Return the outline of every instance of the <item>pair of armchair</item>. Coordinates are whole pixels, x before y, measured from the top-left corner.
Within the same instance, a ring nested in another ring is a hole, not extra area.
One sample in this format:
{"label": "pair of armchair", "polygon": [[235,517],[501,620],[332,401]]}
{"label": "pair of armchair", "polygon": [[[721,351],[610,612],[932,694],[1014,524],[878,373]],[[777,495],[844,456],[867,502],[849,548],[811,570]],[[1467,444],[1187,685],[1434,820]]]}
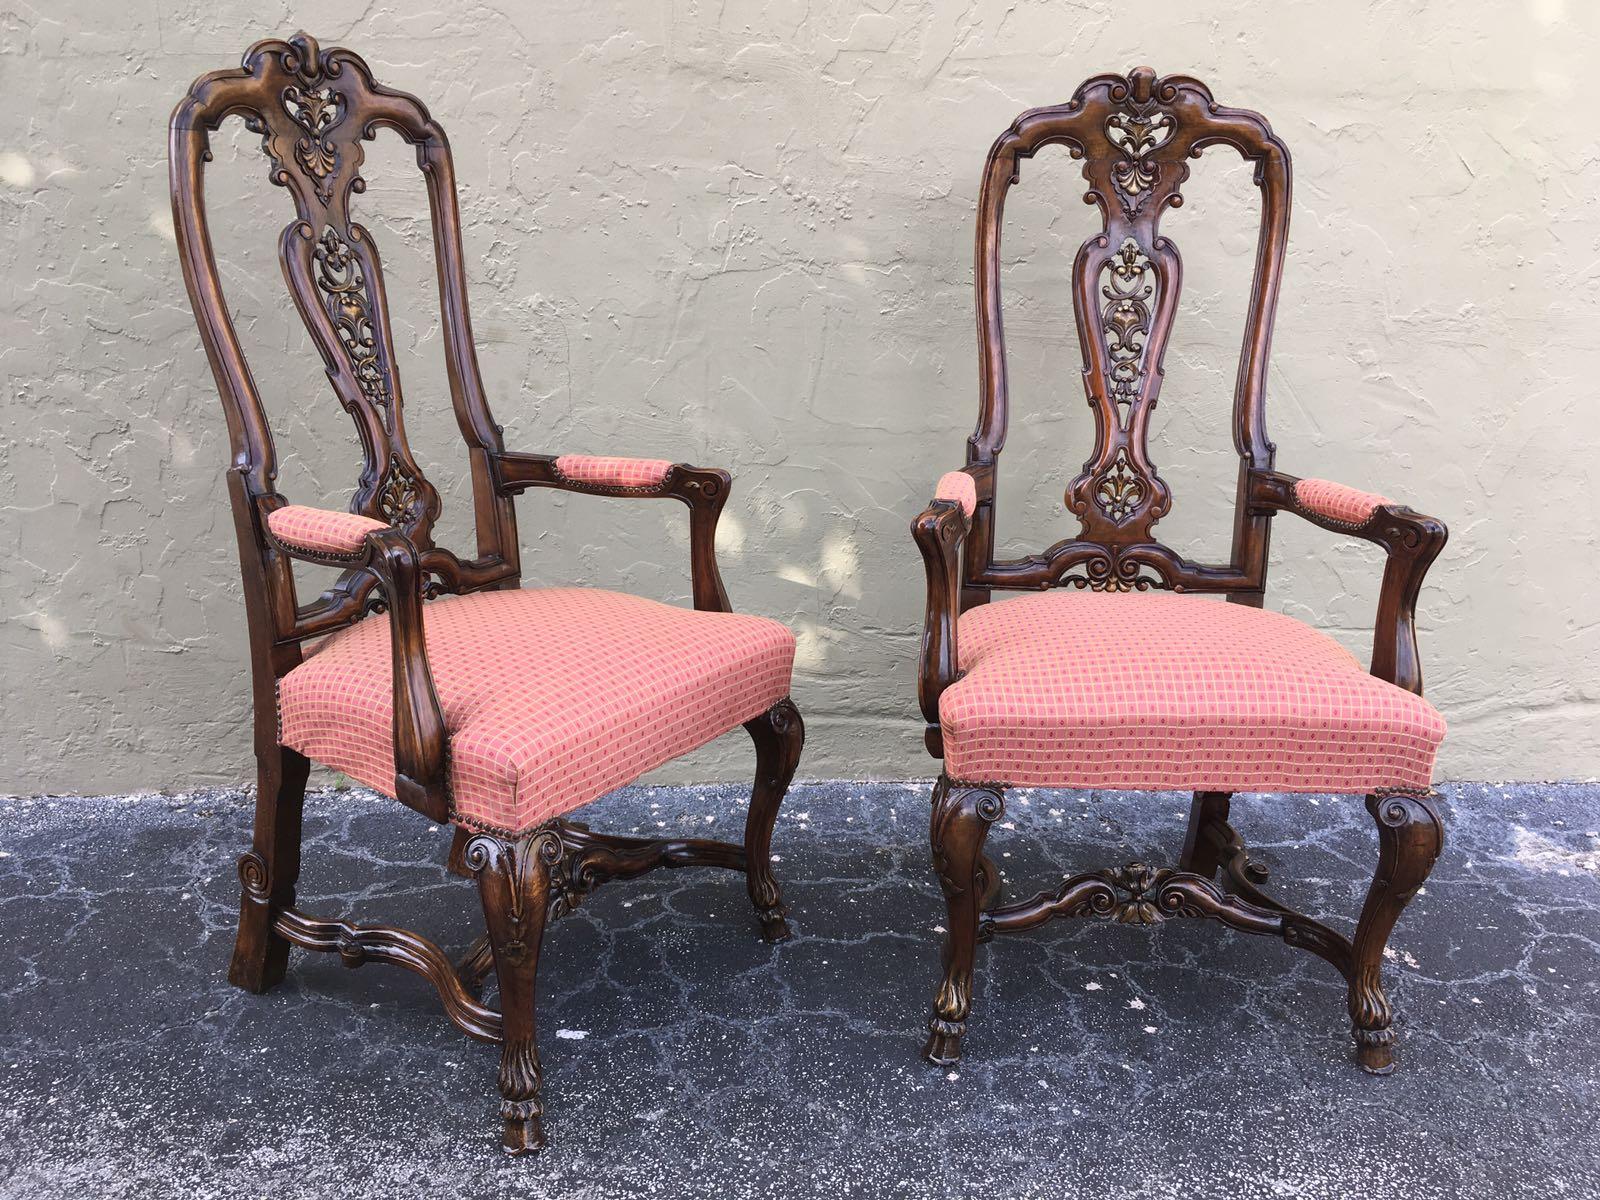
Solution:
{"label": "pair of armchair", "polygon": [[[291,945],[407,967],[435,985],[448,1018],[472,1038],[500,1045],[501,1142],[513,1154],[544,1144],[535,1012],[536,974],[546,926],[601,883],[662,867],[717,866],[742,872],[765,939],[789,936],[769,851],[774,819],[800,758],[804,724],[788,695],[795,639],[780,623],[732,613],[714,555],[715,528],[732,482],[726,472],[654,460],[508,452],[483,394],[470,323],[452,161],[445,134],[417,99],[381,86],[360,57],[301,36],[252,46],[241,68],[202,76],[176,108],[169,131],[172,197],[183,271],[228,420],[234,460],[228,474],[250,630],[258,784],[253,846],[240,860],[241,916],[228,978],[257,993],[282,981]],[[927,566],[928,600],[918,686],[929,751],[945,760],[933,797],[931,848],[949,909],[945,955],[926,1056],[953,1062],[967,1025],[976,942],[1067,915],[1151,923],[1204,915],[1313,950],[1346,975],[1360,1063],[1371,1071],[1391,1068],[1392,1019],[1378,972],[1388,931],[1438,853],[1442,828],[1427,785],[1444,724],[1422,698],[1412,614],[1423,573],[1444,542],[1443,526],[1379,497],[1275,473],[1261,415],[1266,357],[1286,237],[1289,157],[1261,117],[1216,106],[1200,83],[1138,71],[1089,80],[1068,105],[1025,113],[991,151],[980,202],[977,261],[983,393],[965,469],[947,474],[912,529]],[[1261,247],[1235,406],[1241,497],[1229,565],[1195,565],[1154,540],[1151,529],[1171,503],[1144,445],[1178,293],[1177,251],[1155,230],[1160,211],[1180,202],[1187,157],[1217,143],[1255,160],[1264,197]],[[998,282],[1001,211],[1021,159],[1052,143],[1080,157],[1106,226],[1080,250],[1073,275],[1097,449],[1067,493],[1081,534],[1026,560],[996,561],[993,494],[1008,412]],[[348,513],[290,504],[276,489],[277,457],[264,412],[222,295],[202,190],[209,135],[235,114],[262,136],[272,182],[290,190],[297,211],[279,241],[284,276],[341,403],[357,423],[365,463]],[[296,905],[303,793],[312,761],[338,770],[455,829],[448,867],[478,881],[486,931],[457,962],[415,932],[310,915]],[[440,501],[407,446],[378,248],[349,210],[361,181],[362,143],[383,128],[414,145],[431,208],[451,398],[471,464],[477,553],[463,558],[432,542]],[[1197,794],[1177,870],[1131,865],[1077,876],[1026,902],[1000,904],[1000,876],[982,846],[1014,786],[1180,788]],[[689,509],[692,610],[592,588],[522,588],[514,497],[538,488],[681,502]],[[1226,817],[1234,791],[1365,791],[1380,832],[1380,864],[1353,940],[1274,901]],[[1270,518],[1283,509],[1389,550],[1370,674],[1326,636],[1262,609]],[[573,810],[742,724],[756,745],[756,775],[743,843],[606,836],[568,817]],[[297,560],[341,569],[337,583],[302,604],[291,568]],[[498,1011],[480,996],[491,971],[499,984]],[[990,605],[995,588],[1039,593]]]}

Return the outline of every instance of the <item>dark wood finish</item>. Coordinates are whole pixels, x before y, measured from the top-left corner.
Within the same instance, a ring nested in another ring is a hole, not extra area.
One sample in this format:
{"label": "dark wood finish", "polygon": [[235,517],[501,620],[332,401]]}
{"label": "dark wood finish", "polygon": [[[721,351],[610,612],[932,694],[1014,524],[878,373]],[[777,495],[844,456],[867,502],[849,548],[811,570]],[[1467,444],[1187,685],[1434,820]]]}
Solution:
{"label": "dark wood finish", "polygon": [[[1427,570],[1446,543],[1444,524],[1396,503],[1384,504],[1359,525],[1329,520],[1297,503],[1294,477],[1277,471],[1265,423],[1265,388],[1272,331],[1287,243],[1291,185],[1289,152],[1260,115],[1218,105],[1203,83],[1138,67],[1125,76],[1099,75],[1085,82],[1067,104],[1024,112],[990,149],[979,195],[975,263],[980,379],[978,420],[962,468],[974,481],[977,505],[969,516],[955,500],[935,499],[911,524],[924,562],[927,592],[917,694],[929,753],[943,758],[939,697],[960,675],[958,617],[999,591],[1069,587],[1111,591],[1163,589],[1221,594],[1230,602],[1259,606],[1264,603],[1271,520],[1281,510],[1384,547],[1387,557],[1375,621],[1372,674],[1421,695],[1414,608]],[[1392,1068],[1391,1013],[1380,980],[1381,952],[1398,914],[1425,877],[1442,843],[1442,826],[1429,793],[1377,792],[1368,802],[1380,824],[1380,865],[1353,941],[1266,895],[1267,872],[1228,823],[1228,793],[1197,793],[1177,871],[1138,864],[1073,876],[1058,889],[1009,906],[998,904],[998,875],[982,856],[984,838],[1003,804],[1003,784],[954,781],[941,776],[933,794],[932,855],[948,907],[944,976],[935,999],[926,1056],[941,1065],[957,1060],[971,1002],[973,947],[997,933],[1033,928],[1059,915],[1153,924],[1175,916],[1209,916],[1241,931],[1273,934],[1322,956],[1347,978],[1360,1065],[1374,1072]],[[1177,248],[1158,228],[1164,211],[1181,205],[1191,159],[1213,145],[1230,148],[1254,166],[1262,215],[1230,422],[1239,463],[1232,545],[1227,563],[1194,563],[1158,540],[1153,530],[1174,499],[1148,453],[1148,428],[1160,393],[1163,357],[1176,315],[1182,273]],[[1102,227],[1078,249],[1071,276],[1086,397],[1094,418],[1095,446],[1064,495],[1079,530],[1041,552],[1010,560],[996,558],[995,494],[1010,413],[1001,296],[1004,201],[1028,158],[1054,144],[1078,158]]]}
{"label": "dark wood finish", "polygon": [[490,458],[496,493],[511,497],[531,488],[551,488],[617,498],[670,498],[684,503],[690,510],[691,576],[695,608],[704,611],[731,611],[715,554],[715,531],[731,487],[731,476],[724,470],[675,464],[659,486],[648,488],[619,487],[580,482],[558,473],[554,456],[498,452]]}
{"label": "dark wood finish", "polygon": [[305,756],[275,744],[258,757],[258,786],[252,847],[237,863],[241,886],[240,920],[229,968],[229,980],[233,985],[259,995],[281,982],[286,970],[289,942],[273,928],[274,915],[293,906],[300,867],[303,799],[310,766]]}
{"label": "dark wood finish", "polygon": [[[1230,810],[1231,793],[1217,792],[1197,792],[1194,797],[1185,843],[1179,858],[1178,870],[1194,873],[1209,879],[1214,878],[1231,848],[1226,839],[1233,832],[1227,823]],[[1250,864],[1250,870],[1259,873],[1259,879],[1252,875],[1255,882],[1266,882],[1266,871],[1256,864]]]}
{"label": "dark wood finish", "polygon": [[1392,1010],[1381,980],[1382,953],[1397,918],[1427,878],[1443,846],[1443,823],[1432,796],[1397,791],[1369,795],[1366,806],[1378,825],[1380,840],[1379,863],[1367,896],[1353,943],[1348,1002],[1359,1062],[1369,1073],[1386,1074],[1394,1070]]}
{"label": "dark wood finish", "polygon": [[338,953],[347,967],[355,968],[370,962],[383,962],[401,966],[424,977],[438,990],[447,1018],[469,1036],[483,1042],[498,1043],[502,1036],[501,1014],[482,1005],[469,994],[472,986],[433,942],[410,931],[386,926],[364,926],[336,919],[316,917],[288,907],[277,914],[273,929],[287,942],[313,951]]}
{"label": "dark wood finish", "polygon": [[[1253,517],[1238,526],[1229,564],[1193,564],[1152,537],[1152,527],[1171,507],[1171,494],[1148,454],[1147,434],[1162,382],[1162,363],[1181,291],[1181,263],[1175,246],[1158,231],[1164,210],[1182,205],[1190,159],[1214,144],[1228,147],[1255,164],[1262,205],[1255,274],[1234,398],[1233,434],[1242,463],[1270,469],[1273,450],[1264,427],[1264,391],[1271,334],[1287,236],[1290,193],[1289,152],[1260,115],[1217,105],[1204,85],[1183,75],[1160,78],[1143,66],[1127,76],[1101,75],[1086,82],[1066,105],[1027,111],[996,142],[989,153],[979,199],[976,265],[981,408],[966,460],[979,489],[963,581],[973,600],[990,588],[1069,586],[1120,589],[1166,586],[1198,591],[1259,592],[1265,587],[1267,522]],[[1078,535],[1020,560],[994,560],[994,503],[998,457],[1004,446],[1010,409],[1001,302],[1001,237],[1005,200],[1025,161],[1051,144],[1063,146],[1083,164],[1087,201],[1099,207],[1103,229],[1080,247],[1072,269],[1074,304],[1085,367],[1083,378],[1096,429],[1095,449],[1067,490],[1066,503],[1081,525]]]}
{"label": "dark wood finish", "polygon": [[[446,134],[418,99],[379,84],[361,57],[301,35],[252,45],[239,68],[202,75],[178,104],[169,125],[169,181],[183,275],[226,416],[233,461],[227,476],[241,567],[250,640],[258,794],[252,849],[240,860],[241,918],[229,976],[237,986],[259,993],[283,980],[290,945],[339,953],[348,965],[386,961],[419,973],[438,989],[448,1018],[476,1039],[500,1042],[503,1145],[517,1154],[543,1145],[534,1007],[537,959],[544,926],[605,879],[628,878],[658,867],[711,865],[744,871],[764,936],[775,941],[788,933],[769,855],[772,824],[799,757],[804,727],[787,699],[746,725],[756,743],[757,775],[744,844],[612,837],[558,820],[518,839],[457,828],[448,858],[449,870],[478,881],[488,932],[453,965],[438,947],[410,931],[312,916],[295,908],[307,759],[277,742],[277,682],[302,661],[302,645],[384,610],[391,616],[396,798],[436,822],[452,822],[446,726],[427,658],[422,615],[426,602],[438,596],[521,585],[515,498],[530,488],[555,488],[604,496],[675,499],[689,508],[690,569],[696,609],[732,611],[715,556],[715,531],[732,482],[728,472],[676,463],[657,487],[615,489],[563,477],[552,455],[507,452],[484,393],[471,326],[452,156]],[[288,192],[294,211],[279,240],[281,266],[293,302],[323,360],[333,392],[357,425],[363,460],[350,509],[386,523],[351,554],[313,554],[273,539],[266,517],[290,500],[277,490],[278,458],[263,405],[232,322],[213,251],[203,185],[211,135],[231,116],[262,137],[270,181]],[[387,129],[413,147],[429,202],[451,403],[466,447],[472,487],[476,551],[461,557],[432,540],[441,500],[408,447],[381,260],[372,233],[353,216],[352,199],[363,192],[364,143]],[[317,598],[301,602],[291,568],[295,559],[339,568],[338,580]],[[500,979],[501,1013],[472,996],[492,968]]]}
{"label": "dark wood finish", "polygon": [[476,873],[501,996],[502,1052],[499,1079],[504,1150],[513,1155],[539,1150],[545,1144],[540,1094],[542,1071],[536,1039],[535,996],[537,969],[557,874],[562,867],[565,849],[558,831],[548,825],[515,842],[485,833],[471,838],[464,853],[465,864]]}
{"label": "dark wood finish", "polygon": [[983,902],[988,889],[981,851],[991,825],[1004,814],[1003,791],[998,785],[955,785],[942,775],[934,789],[930,831],[933,865],[947,903],[947,929],[943,953],[943,978],[936,995],[924,1054],[932,1063],[949,1064],[958,1060],[972,998],[974,960]]}
{"label": "dark wood finish", "polygon": [[1246,845],[1219,812],[1220,793],[1200,793],[1195,804],[1204,814],[1203,834],[1189,837],[1205,849],[1191,855],[1188,843],[1178,870],[1139,863],[1071,875],[1056,889],[1004,906],[985,896],[981,849],[989,829],[1003,812],[1004,787],[997,784],[966,785],[941,776],[935,787],[931,831],[934,867],[947,901],[944,976],[935,997],[924,1056],[945,1067],[958,1061],[971,1005],[976,945],[999,934],[1025,932],[1058,918],[1083,917],[1123,924],[1156,925],[1177,917],[1208,917],[1240,932],[1276,936],[1329,962],[1346,980],[1359,1065],[1372,1074],[1393,1071],[1393,1014],[1381,981],[1382,952],[1398,916],[1426,878],[1443,844],[1443,826],[1432,793],[1388,789],[1366,798],[1380,831],[1380,863],[1352,939],[1272,898],[1260,889],[1267,871],[1250,860]]}
{"label": "dark wood finish", "polygon": [[770,849],[772,832],[781,802],[797,768],[804,737],[803,721],[794,705],[786,700],[745,724],[757,750],[757,768],[744,838],[747,890],[758,917],[765,940],[772,944],[790,938],[781,892],[772,871]]}

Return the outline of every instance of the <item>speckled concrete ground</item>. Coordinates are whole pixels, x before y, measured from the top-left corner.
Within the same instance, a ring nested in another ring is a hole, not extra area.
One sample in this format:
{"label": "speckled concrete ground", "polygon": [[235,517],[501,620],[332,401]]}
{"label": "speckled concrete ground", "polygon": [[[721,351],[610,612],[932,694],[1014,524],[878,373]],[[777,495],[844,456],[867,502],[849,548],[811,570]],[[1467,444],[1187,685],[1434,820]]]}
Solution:
{"label": "speckled concrete ground", "polygon": [[[776,950],[759,942],[738,878],[715,872],[664,873],[607,887],[553,929],[540,984],[550,1150],[536,1160],[505,1161],[491,1141],[495,1052],[455,1033],[420,979],[380,966],[349,972],[330,956],[296,956],[286,985],[264,998],[233,991],[224,981],[235,903],[233,860],[249,820],[242,794],[4,801],[0,808],[0,1191],[6,1197],[652,1196],[1342,1197],[1600,1196],[1599,786],[1467,785],[1446,788],[1450,840],[1437,871],[1396,932],[1391,976],[1403,1023],[1403,1067],[1387,1080],[1362,1076],[1347,1057],[1342,988],[1324,963],[1280,944],[1181,921],[1152,931],[1066,922],[980,950],[978,1011],[960,1072],[935,1071],[916,1056],[937,965],[938,898],[925,864],[926,786],[817,784],[795,790],[775,838],[797,937]],[[455,948],[470,938],[477,914],[473,888],[440,869],[447,834],[364,792],[321,792],[309,800],[304,906],[408,924]],[[1182,835],[1182,797],[1019,793],[989,844],[1021,894],[1079,867],[1169,856]],[[1357,800],[1292,797],[1237,799],[1234,820],[1272,867],[1281,893],[1312,912],[1355,913],[1376,842]],[[593,806],[595,825],[734,835],[741,817],[734,789],[634,789]]]}

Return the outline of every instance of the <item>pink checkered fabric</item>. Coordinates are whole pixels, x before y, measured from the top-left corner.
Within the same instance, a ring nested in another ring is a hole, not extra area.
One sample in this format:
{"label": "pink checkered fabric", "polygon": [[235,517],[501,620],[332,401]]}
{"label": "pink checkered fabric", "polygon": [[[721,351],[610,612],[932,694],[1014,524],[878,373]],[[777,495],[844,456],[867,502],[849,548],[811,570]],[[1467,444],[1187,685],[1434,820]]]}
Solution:
{"label": "pink checkered fabric", "polygon": [[1294,486],[1295,499],[1299,506],[1309,512],[1327,519],[1354,525],[1364,524],[1372,515],[1378,506],[1392,503],[1387,497],[1365,492],[1333,482],[1317,479],[1299,479]]}
{"label": "pink checkered fabric", "polygon": [[934,496],[935,500],[952,500],[958,502],[966,516],[971,517],[976,507],[976,492],[975,483],[971,475],[963,471],[953,471],[945,474],[940,478]]}
{"label": "pink checkered fabric", "polygon": [[298,505],[289,505],[274,510],[267,515],[267,523],[272,536],[284,545],[314,553],[337,555],[349,555],[361,552],[366,534],[387,528],[384,523],[362,515]]}
{"label": "pink checkered fabric", "polygon": [[[520,832],[597,798],[761,713],[788,694],[795,642],[789,629],[765,618],[678,608],[633,596],[594,589],[562,588],[483,592],[429,602],[423,609],[428,656],[450,738],[450,776],[456,820],[471,827]],[[368,618],[334,636],[279,682],[280,742],[383,793],[394,794],[390,629],[387,615]]]}
{"label": "pink checkered fabric", "polygon": [[951,778],[1016,785],[1161,790],[1364,792],[1387,786],[1428,787],[1446,722],[1426,700],[1371,675],[1338,643],[1301,622],[1274,612],[1197,597],[1160,593],[1118,594],[1056,590],[977,606],[958,619],[958,648],[964,675],[939,698],[947,772]]}
{"label": "pink checkered fabric", "polygon": [[633,488],[648,488],[660,486],[673,464],[667,460],[571,455],[561,455],[555,460],[557,472],[571,480],[599,486]]}

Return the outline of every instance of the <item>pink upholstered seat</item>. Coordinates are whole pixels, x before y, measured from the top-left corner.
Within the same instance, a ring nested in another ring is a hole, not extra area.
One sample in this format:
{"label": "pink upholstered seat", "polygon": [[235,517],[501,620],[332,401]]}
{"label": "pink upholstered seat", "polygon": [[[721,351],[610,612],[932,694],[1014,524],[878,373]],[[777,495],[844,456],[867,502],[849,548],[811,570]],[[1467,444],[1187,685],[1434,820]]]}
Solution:
{"label": "pink upholstered seat", "polygon": [[[526,589],[442,598],[425,606],[426,649],[450,739],[450,782],[456,819],[475,828],[518,832],[577,807],[706,742],[765,711],[789,692],[795,638],[785,626],[759,617],[685,609],[598,589]],[[391,651],[387,616],[377,616],[334,635],[278,684],[281,743],[385,793],[393,794]]]}
{"label": "pink upholstered seat", "polygon": [[942,693],[939,706],[947,773],[953,779],[1016,785],[1180,790],[1366,792],[1385,786],[1428,787],[1446,723],[1424,699],[1371,675],[1335,640],[1282,614],[1171,592],[1119,594],[1055,590],[978,606],[959,618],[958,648],[964,676]]}

